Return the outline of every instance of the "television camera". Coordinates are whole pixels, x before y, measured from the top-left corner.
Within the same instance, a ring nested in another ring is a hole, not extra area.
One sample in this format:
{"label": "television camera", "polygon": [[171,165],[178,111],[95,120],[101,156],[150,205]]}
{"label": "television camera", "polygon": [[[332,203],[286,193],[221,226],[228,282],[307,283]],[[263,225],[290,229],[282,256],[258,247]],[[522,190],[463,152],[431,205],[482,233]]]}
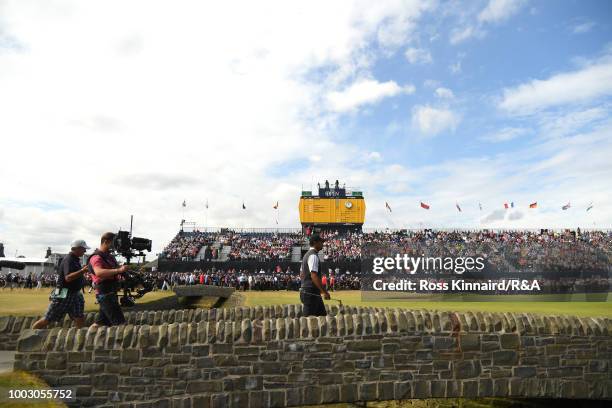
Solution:
{"label": "television camera", "polygon": [[128,270],[123,275],[123,280],[121,280],[121,290],[124,292],[120,299],[120,304],[124,307],[130,307],[135,305],[135,300],[142,297],[147,293],[153,290],[154,282],[147,279],[142,274]]}
{"label": "television camera", "polygon": [[[143,264],[145,260],[145,255],[144,251],[151,252],[152,242],[150,239],[132,236],[132,232],[133,216],[131,216],[130,227],[130,231],[118,231],[113,240],[113,247],[114,251],[126,259],[126,265],[130,265],[131,259],[135,257],[142,257]],[[154,283],[146,279],[142,274],[132,270],[129,270],[124,273],[121,282],[121,288],[123,294],[120,300],[121,305],[125,307],[135,306],[135,299],[140,298],[153,289]]]}

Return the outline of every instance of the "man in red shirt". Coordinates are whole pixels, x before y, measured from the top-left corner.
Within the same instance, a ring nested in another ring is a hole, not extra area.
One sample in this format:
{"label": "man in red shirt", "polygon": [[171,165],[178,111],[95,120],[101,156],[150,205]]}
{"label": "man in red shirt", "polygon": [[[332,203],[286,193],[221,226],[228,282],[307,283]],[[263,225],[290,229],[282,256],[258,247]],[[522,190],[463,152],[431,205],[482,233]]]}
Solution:
{"label": "man in red shirt", "polygon": [[115,233],[107,232],[101,238],[101,242],[100,246],[89,259],[88,264],[92,275],[92,279],[95,284],[96,298],[100,307],[100,311],[98,317],[92,326],[96,327],[101,325],[108,326],[119,325],[125,323],[125,319],[120,306],[117,293],[120,288],[120,279],[119,275],[127,271],[127,266],[119,266],[115,258],[111,253],[115,236]]}

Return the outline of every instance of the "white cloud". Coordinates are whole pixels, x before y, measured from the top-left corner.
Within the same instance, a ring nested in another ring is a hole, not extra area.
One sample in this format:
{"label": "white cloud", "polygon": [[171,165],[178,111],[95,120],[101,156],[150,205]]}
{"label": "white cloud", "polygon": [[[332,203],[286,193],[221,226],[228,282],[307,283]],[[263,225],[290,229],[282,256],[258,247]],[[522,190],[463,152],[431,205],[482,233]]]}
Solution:
{"label": "white cloud", "polygon": [[497,143],[498,142],[505,142],[516,138],[525,135],[529,131],[524,128],[520,128],[506,127],[496,132],[486,136],[482,136],[481,140]]}
{"label": "white cloud", "polygon": [[408,85],[402,88],[395,81],[380,82],[370,79],[363,79],[354,83],[350,86],[342,91],[335,91],[328,94],[327,99],[330,109],[336,112],[345,112],[354,110],[359,107],[366,104],[373,104],[378,102],[385,98],[395,96],[401,93],[413,93],[415,90],[414,86]]}
{"label": "white cloud", "polygon": [[454,97],[454,93],[450,89],[442,87],[438,87],[435,91],[435,96],[442,99],[453,99]]}
{"label": "white cloud", "polygon": [[542,136],[547,137],[562,137],[580,130],[584,127],[600,120],[608,118],[609,114],[609,110],[603,107],[594,107],[589,109],[566,112],[555,113],[541,117],[540,131]]}
{"label": "white cloud", "polygon": [[595,22],[589,21],[579,24],[578,24],[572,27],[572,32],[575,34],[581,34],[589,32],[595,26]]}
{"label": "white cloud", "polygon": [[475,27],[471,26],[467,26],[460,29],[455,29],[451,31],[450,38],[450,43],[455,45],[464,41],[472,37],[477,35],[481,36],[482,35]]}
{"label": "white cloud", "polygon": [[402,92],[406,94],[412,94],[416,91],[416,87],[415,86],[411,84],[407,84],[402,87]]}
{"label": "white cloud", "polygon": [[601,61],[575,71],[557,74],[543,80],[533,80],[513,88],[504,89],[502,99],[498,106],[502,109],[514,113],[529,113],[555,106],[590,101],[599,97],[612,95],[612,59],[607,58]]}
{"label": "white cloud", "polygon": [[503,21],[509,18],[518,12],[525,3],[523,0],[489,0],[487,6],[482,10],[478,16],[478,21],[485,23],[494,23]]}
{"label": "white cloud", "polygon": [[476,21],[463,21],[461,26],[452,29],[450,33],[449,40],[452,45],[456,45],[472,38],[483,39],[487,34],[485,28],[487,24],[498,23],[507,19],[518,12],[526,1],[521,0],[489,0],[486,7],[478,14]]}
{"label": "white cloud", "polygon": [[502,209],[496,209],[484,217],[481,221],[483,224],[487,224],[492,222],[504,220],[506,213],[507,212]]}
{"label": "white cloud", "polygon": [[412,119],[413,125],[417,127],[423,134],[432,136],[448,130],[454,131],[454,130],[460,121],[460,116],[449,109],[441,108],[436,108],[427,105],[423,106],[418,106],[413,110]]}
{"label": "white cloud", "polygon": [[408,48],[405,53],[406,59],[412,64],[429,64],[433,62],[432,56],[428,50],[417,48]]}
{"label": "white cloud", "polygon": [[506,221],[517,221],[523,219],[525,216],[524,212],[517,210],[512,210],[496,209],[483,218],[481,219],[481,223],[487,225],[485,224],[490,224],[495,222]]}
{"label": "white cloud", "polygon": [[[476,228],[480,227],[499,228],[608,228],[612,225],[612,207],[606,187],[612,177],[612,167],[609,159],[612,155],[612,123],[608,123],[593,131],[576,133],[564,138],[553,139],[531,138],[524,141],[525,146],[511,151],[501,150],[496,154],[476,154],[418,166],[413,164],[398,165],[391,163],[382,167],[359,170],[357,177],[346,185],[359,185],[365,193],[368,204],[366,227],[380,226],[394,228]],[[429,212],[418,209],[421,199],[433,206]],[[393,209],[393,220],[384,209],[384,200],[388,200]],[[573,208],[565,212],[559,208],[570,199]],[[504,210],[503,202],[514,202],[516,208]],[[595,202],[595,210],[585,212],[589,201]],[[538,201],[538,209],[528,209],[528,204]],[[459,216],[454,203],[459,202],[463,211]],[[388,192],[398,192],[391,201]],[[497,212],[486,221],[487,213]],[[324,174],[335,174],[329,170],[322,170]],[[480,201],[483,207],[481,212],[478,206]]]}
{"label": "white cloud", "polygon": [[367,157],[369,161],[380,161],[382,160],[382,156],[379,152],[373,151],[374,152],[370,152]]}
{"label": "white cloud", "polygon": [[[51,242],[60,251],[76,236],[95,243],[102,232],[128,226],[130,213],[135,215],[136,235],[152,238],[158,252],[176,232],[184,211],[180,205],[186,199],[185,218],[204,224],[204,201],[209,199],[208,226],[264,227],[275,223],[268,215],[270,202],[280,201],[281,208],[292,208],[301,184],[308,184],[318,168],[334,157],[336,175],[352,174],[354,157],[363,153],[358,147],[333,139],[335,116],[326,111],[326,96],[354,78],[369,77],[372,64],[384,55],[377,50],[406,47],[422,13],[431,8],[431,3],[420,2],[336,3],[313,1],[306,7],[279,1],[267,7],[247,1],[236,3],[120,1],[98,2],[47,2],[42,6],[26,2],[2,2],[1,21],[3,35],[21,46],[0,54],[0,133],[6,153],[0,161],[0,207],[5,212],[0,227],[0,238],[9,244],[6,252],[40,256]],[[33,203],[42,199],[71,207],[61,211],[40,210],[33,206],[9,207],[8,201],[14,198]],[[390,82],[373,86],[374,98],[415,89]],[[281,212],[279,226],[299,226],[294,211]],[[189,174],[195,179],[179,186],[171,182]],[[359,103],[370,103],[372,95],[356,93]],[[91,159],[92,155],[110,157],[109,164]],[[79,191],[57,187],[76,182]],[[239,208],[243,199],[249,204],[246,213]],[[295,162],[309,171],[297,174]],[[294,185],[294,190],[275,186]],[[38,230],[53,231],[45,236]],[[309,159],[322,158],[313,165]],[[22,152],[28,152],[25,165]]]}
{"label": "white cloud", "polygon": [[[573,134],[568,138],[547,140],[536,138],[528,140],[524,148],[492,154],[459,158],[420,167],[397,168],[398,182],[409,186],[408,193],[391,203],[396,218],[403,220],[394,227],[411,226],[417,228],[427,227],[466,228],[483,227],[502,228],[608,228],[612,223],[612,204],[609,199],[609,191],[604,188],[612,177],[612,167],[609,163],[609,158],[612,154],[612,142],[609,137],[612,127],[611,123],[592,132]],[[418,204],[421,199],[432,205],[431,212],[419,211]],[[599,213],[585,212],[589,201],[595,202]],[[573,204],[569,212],[559,210],[569,199]],[[515,208],[506,210],[502,207],[504,202],[514,202]],[[459,218],[454,205],[458,200],[463,210]],[[382,212],[378,219],[383,221],[376,225],[389,225]],[[528,204],[538,201],[538,210],[528,209]],[[369,222],[373,223],[372,214],[368,209]],[[377,181],[379,176],[377,172],[371,176]],[[481,212],[478,206],[480,201],[483,207]],[[380,207],[384,209],[384,201]]]}

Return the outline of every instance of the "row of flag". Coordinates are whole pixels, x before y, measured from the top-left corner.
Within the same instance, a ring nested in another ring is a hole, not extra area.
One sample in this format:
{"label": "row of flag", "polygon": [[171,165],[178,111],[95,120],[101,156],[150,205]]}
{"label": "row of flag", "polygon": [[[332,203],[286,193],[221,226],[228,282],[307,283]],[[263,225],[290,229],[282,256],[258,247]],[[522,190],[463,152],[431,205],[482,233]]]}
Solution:
{"label": "row of flag", "polygon": [[[514,202],[504,203],[503,205],[504,209],[516,208]],[[430,205],[421,201],[419,206],[423,209],[428,210],[430,209]],[[529,209],[534,209],[538,207],[538,202],[534,202],[528,205]],[[562,210],[567,210],[571,207],[571,203],[569,202],[561,207]],[[385,201],[385,208],[390,212],[392,212],[392,209],[388,202]],[[587,206],[586,211],[590,211],[594,206],[592,202]],[[462,212],[462,209],[458,203],[456,203],[456,208],[458,212]],[[279,209],[279,203],[278,201],[273,205],[273,209]],[[184,208],[188,207],[185,199],[182,204],[183,209]],[[210,207],[207,199],[204,207],[207,209]],[[246,206],[243,200],[242,205],[242,209],[246,211]],[[480,202],[479,207],[480,211],[484,210]]]}
{"label": "row of flag", "polygon": [[[504,203],[503,205],[504,209],[516,208],[514,202]],[[430,210],[430,205],[424,202],[420,202],[420,207],[426,210]],[[538,202],[534,202],[528,205],[529,209],[534,209],[538,207]],[[571,206],[570,202],[569,202],[561,207],[562,210],[568,210]],[[388,211],[392,212],[391,207],[388,202],[385,202],[385,206]],[[592,202],[587,206],[586,211],[589,211],[594,207]],[[458,203],[456,203],[456,208],[458,212],[462,212],[462,209]],[[481,212],[483,209],[482,205],[483,204],[479,203],[479,208]]]}
{"label": "row of flag", "polygon": [[[277,201],[273,206],[274,209],[278,209],[279,207],[279,202]],[[185,199],[182,204],[182,207],[185,208],[187,207],[187,204]],[[206,200],[205,207],[207,210],[209,207],[209,205],[208,200]],[[246,206],[243,200],[242,205],[242,209],[245,210],[246,210]]]}

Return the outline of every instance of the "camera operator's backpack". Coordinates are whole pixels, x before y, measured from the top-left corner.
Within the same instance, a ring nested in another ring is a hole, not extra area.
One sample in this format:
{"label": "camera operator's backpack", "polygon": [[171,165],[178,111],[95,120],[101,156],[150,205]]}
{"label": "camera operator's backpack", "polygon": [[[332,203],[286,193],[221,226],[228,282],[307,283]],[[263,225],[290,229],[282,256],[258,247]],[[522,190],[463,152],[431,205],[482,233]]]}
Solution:
{"label": "camera operator's backpack", "polygon": [[116,293],[119,289],[119,281],[118,274],[110,278],[102,280],[95,274],[93,267],[90,262],[92,258],[97,255],[100,256],[103,262],[107,267],[114,268],[118,267],[116,260],[110,255],[106,253],[100,251],[97,248],[87,259],[87,263],[90,274],[91,272],[92,281],[95,285],[100,294]]}

